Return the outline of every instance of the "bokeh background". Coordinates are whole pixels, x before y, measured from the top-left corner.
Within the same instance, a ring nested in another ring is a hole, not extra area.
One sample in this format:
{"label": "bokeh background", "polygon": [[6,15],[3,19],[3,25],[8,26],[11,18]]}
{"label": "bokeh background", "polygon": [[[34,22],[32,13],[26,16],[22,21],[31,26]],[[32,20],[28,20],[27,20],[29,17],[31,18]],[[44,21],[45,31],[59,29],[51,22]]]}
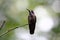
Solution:
{"label": "bokeh background", "polygon": [[[60,40],[60,0],[0,0],[0,26],[4,20],[6,21],[5,25],[3,27],[0,31],[0,35],[4,33],[9,30],[9,29],[14,28],[18,26],[20,26],[20,27],[12,31],[11,31],[5,35],[4,34],[1,38],[0,36],[0,40]],[[29,33],[29,29],[28,25],[21,27],[21,25],[29,24],[28,23],[28,19],[27,19],[29,14],[27,10],[25,9],[29,9],[34,11],[37,18],[36,28],[35,31],[34,35],[30,35]]]}

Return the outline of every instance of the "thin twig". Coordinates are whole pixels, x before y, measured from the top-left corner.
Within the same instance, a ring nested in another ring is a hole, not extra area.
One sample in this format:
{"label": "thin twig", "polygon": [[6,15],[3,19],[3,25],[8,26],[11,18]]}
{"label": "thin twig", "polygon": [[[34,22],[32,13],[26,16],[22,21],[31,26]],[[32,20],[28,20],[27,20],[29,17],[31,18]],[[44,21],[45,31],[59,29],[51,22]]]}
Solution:
{"label": "thin twig", "polygon": [[1,24],[0,30],[3,28],[6,22],[7,21],[3,21],[2,26]]}
{"label": "thin twig", "polygon": [[29,24],[25,24],[25,25],[20,26],[10,29],[4,33],[0,35],[0,37],[1,37],[10,32],[11,31],[12,31],[17,28],[28,25]]}

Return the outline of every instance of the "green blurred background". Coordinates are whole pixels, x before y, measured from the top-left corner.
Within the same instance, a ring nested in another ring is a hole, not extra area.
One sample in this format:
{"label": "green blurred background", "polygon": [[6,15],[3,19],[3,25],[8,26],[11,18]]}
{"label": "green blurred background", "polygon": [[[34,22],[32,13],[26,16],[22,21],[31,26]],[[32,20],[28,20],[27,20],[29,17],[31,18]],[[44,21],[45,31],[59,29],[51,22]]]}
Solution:
{"label": "green blurred background", "polygon": [[[2,28],[2,30],[0,30],[0,35],[4,33],[8,30],[17,26],[20,26],[28,23],[27,17],[28,17],[28,13],[26,9],[28,8],[28,9],[34,9],[36,7],[41,5],[43,6],[46,7],[49,12],[51,12],[51,14],[50,15],[55,15],[53,17],[57,16],[59,21],[60,20],[60,10],[59,9],[60,7],[57,8],[55,7],[55,4],[57,4],[57,3],[54,2],[59,1],[59,0],[0,0],[0,21],[2,22],[0,24],[2,23],[3,20],[6,20],[6,22],[3,28]],[[6,35],[4,35],[2,37],[0,37],[0,40],[15,40],[15,36],[13,35],[14,34],[14,30],[6,34]],[[57,39],[56,40],[59,40],[58,38],[60,38],[59,36],[60,36],[60,22],[58,23],[57,27],[56,27],[51,30],[55,33],[53,35],[56,35],[56,37]],[[23,27],[27,29],[28,25]],[[54,6],[56,9],[54,9]],[[52,40],[54,37],[52,37]],[[19,8],[19,7],[21,7]],[[55,3],[55,4],[54,3]],[[58,4],[59,4],[59,3]],[[58,6],[59,6],[59,5]],[[18,8],[17,7],[18,7]],[[52,9],[53,8],[53,9]]]}

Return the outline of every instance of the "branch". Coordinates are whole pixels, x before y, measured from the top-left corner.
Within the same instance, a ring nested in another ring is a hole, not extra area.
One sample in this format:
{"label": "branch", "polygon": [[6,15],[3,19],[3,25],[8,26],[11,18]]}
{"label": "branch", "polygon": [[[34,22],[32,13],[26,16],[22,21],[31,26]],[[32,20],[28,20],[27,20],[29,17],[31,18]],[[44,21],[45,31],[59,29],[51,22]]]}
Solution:
{"label": "branch", "polygon": [[1,24],[0,31],[2,29],[6,22],[7,21],[3,21],[2,26]]}
{"label": "branch", "polygon": [[1,37],[10,32],[11,31],[12,31],[20,27],[28,25],[29,24],[25,24],[25,25],[20,26],[10,29],[4,33],[0,35],[0,37]]}

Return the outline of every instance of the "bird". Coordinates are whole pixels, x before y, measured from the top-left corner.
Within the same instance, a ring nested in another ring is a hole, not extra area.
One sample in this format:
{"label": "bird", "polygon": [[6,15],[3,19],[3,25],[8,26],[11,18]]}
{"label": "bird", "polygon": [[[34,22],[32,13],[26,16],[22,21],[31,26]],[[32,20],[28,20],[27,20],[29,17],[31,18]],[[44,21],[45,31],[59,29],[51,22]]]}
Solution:
{"label": "bird", "polygon": [[28,18],[28,22],[29,26],[30,34],[34,34],[36,22],[36,17],[33,10],[31,10],[27,9],[29,13]]}

